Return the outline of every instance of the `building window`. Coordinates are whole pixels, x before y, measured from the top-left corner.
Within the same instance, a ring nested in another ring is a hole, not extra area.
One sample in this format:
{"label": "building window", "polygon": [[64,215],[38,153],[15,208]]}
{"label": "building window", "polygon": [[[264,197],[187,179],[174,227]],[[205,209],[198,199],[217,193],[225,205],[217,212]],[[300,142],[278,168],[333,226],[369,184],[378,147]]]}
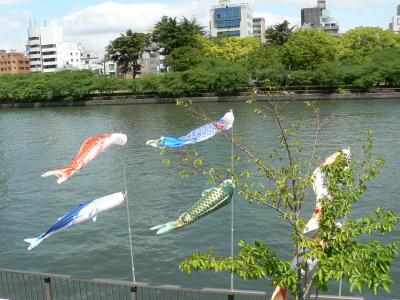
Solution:
{"label": "building window", "polygon": [[227,7],[223,8],[218,8],[214,10],[214,17],[215,23],[217,28],[235,27],[239,27],[240,26],[241,14],[241,8],[239,7]]}
{"label": "building window", "polygon": [[29,41],[38,40],[39,40],[39,37],[31,37],[30,36]]}
{"label": "building window", "polygon": [[46,58],[48,59],[43,59],[43,62],[55,62],[56,60],[56,58]]}
{"label": "building window", "polygon": [[232,36],[240,36],[240,30],[232,30],[234,31],[229,31],[219,32],[218,31],[217,36],[225,36],[223,35]]}
{"label": "building window", "polygon": [[52,69],[57,68],[57,65],[47,65],[42,67],[44,68],[42,69]]}
{"label": "building window", "polygon": [[51,48],[55,48],[56,46],[56,44],[49,44],[47,45],[42,45],[42,49]]}
{"label": "building window", "polygon": [[40,51],[32,51],[28,53],[30,54],[28,55],[30,55],[40,54]]}
{"label": "building window", "polygon": [[110,64],[109,66],[109,70],[112,71],[116,70],[115,69],[115,64]]}
{"label": "building window", "polygon": [[397,25],[400,25],[400,18],[397,18]]}
{"label": "building window", "polygon": [[240,27],[240,19],[235,19],[237,20],[230,20],[216,21],[216,27],[219,28],[225,28],[236,27]]}
{"label": "building window", "polygon": [[46,51],[48,52],[43,52],[43,56],[50,55],[56,55],[56,51]]}

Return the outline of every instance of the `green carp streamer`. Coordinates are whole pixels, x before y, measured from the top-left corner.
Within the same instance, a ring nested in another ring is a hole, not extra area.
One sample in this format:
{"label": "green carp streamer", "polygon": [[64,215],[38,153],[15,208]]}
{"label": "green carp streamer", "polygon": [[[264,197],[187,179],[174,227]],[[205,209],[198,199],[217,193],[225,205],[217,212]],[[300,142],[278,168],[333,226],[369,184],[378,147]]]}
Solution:
{"label": "green carp streamer", "polygon": [[149,229],[151,230],[158,230],[157,235],[163,234],[176,229],[181,228],[196,221],[229,204],[232,198],[233,194],[234,186],[231,179],[226,180],[218,186],[202,192],[202,197],[188,210],[181,215],[177,220],[169,222],[165,224],[157,225]]}

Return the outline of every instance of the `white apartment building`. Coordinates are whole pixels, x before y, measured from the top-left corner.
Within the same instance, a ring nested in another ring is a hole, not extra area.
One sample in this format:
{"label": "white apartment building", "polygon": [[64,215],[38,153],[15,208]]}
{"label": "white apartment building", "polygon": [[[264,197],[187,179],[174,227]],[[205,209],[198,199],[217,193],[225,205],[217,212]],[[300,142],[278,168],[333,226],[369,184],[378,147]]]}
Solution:
{"label": "white apartment building", "polygon": [[400,34],[400,5],[398,5],[397,10],[397,15],[392,18],[392,23],[390,23],[389,28],[393,31],[399,34]]}
{"label": "white apartment building", "polygon": [[81,69],[81,55],[82,49],[81,45],[76,43],[66,42],[63,39],[63,33],[61,28],[57,26],[46,26],[42,27],[28,28],[28,37],[27,52],[30,59],[30,64],[31,72],[53,72],[68,69]]}
{"label": "white apartment building", "polygon": [[266,35],[265,30],[266,32],[265,24],[265,20],[263,17],[259,17],[257,18],[253,18],[253,36],[256,37],[260,37],[261,41],[263,44],[266,43]]}
{"label": "white apartment building", "polygon": [[81,68],[85,70],[90,70],[96,74],[102,74],[104,71],[104,59],[100,57],[100,55],[96,52],[83,49],[81,55],[81,61],[82,65]]}
{"label": "white apartment building", "polygon": [[230,4],[226,1],[220,1],[220,4],[212,7],[210,11],[210,37],[216,37],[222,35],[232,36],[239,37],[253,37],[253,12],[248,3],[238,4]]}

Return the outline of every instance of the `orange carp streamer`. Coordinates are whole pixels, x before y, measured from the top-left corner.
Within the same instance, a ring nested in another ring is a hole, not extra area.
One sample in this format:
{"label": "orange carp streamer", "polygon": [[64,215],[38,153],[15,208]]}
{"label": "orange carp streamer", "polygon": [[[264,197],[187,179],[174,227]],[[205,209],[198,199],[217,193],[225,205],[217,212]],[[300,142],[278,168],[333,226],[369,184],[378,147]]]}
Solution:
{"label": "orange carp streamer", "polygon": [[65,181],[70,177],[76,172],[81,170],[88,164],[98,156],[105,151],[114,144],[121,145],[125,145],[127,141],[127,135],[120,133],[113,133],[111,134],[102,134],[95,137],[91,137],[84,141],[81,147],[79,152],[69,165],[59,169],[50,171],[43,174],[40,176],[45,177],[51,176],[53,175],[57,177],[57,183],[60,184]]}

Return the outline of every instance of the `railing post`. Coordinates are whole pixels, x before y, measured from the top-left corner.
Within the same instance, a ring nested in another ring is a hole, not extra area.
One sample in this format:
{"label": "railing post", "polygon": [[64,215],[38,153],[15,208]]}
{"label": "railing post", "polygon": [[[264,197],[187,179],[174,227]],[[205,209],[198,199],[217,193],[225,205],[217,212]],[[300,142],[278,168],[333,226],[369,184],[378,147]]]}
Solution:
{"label": "railing post", "polygon": [[228,296],[228,300],[234,300],[234,294],[229,294]]}
{"label": "railing post", "polygon": [[137,288],[138,287],[134,286],[130,288],[131,294],[131,300],[136,300],[137,298],[137,294],[136,296],[137,292]]}
{"label": "railing post", "polygon": [[44,278],[44,283],[46,298],[46,300],[52,300],[52,294],[50,284],[51,280],[48,276],[47,278]]}

